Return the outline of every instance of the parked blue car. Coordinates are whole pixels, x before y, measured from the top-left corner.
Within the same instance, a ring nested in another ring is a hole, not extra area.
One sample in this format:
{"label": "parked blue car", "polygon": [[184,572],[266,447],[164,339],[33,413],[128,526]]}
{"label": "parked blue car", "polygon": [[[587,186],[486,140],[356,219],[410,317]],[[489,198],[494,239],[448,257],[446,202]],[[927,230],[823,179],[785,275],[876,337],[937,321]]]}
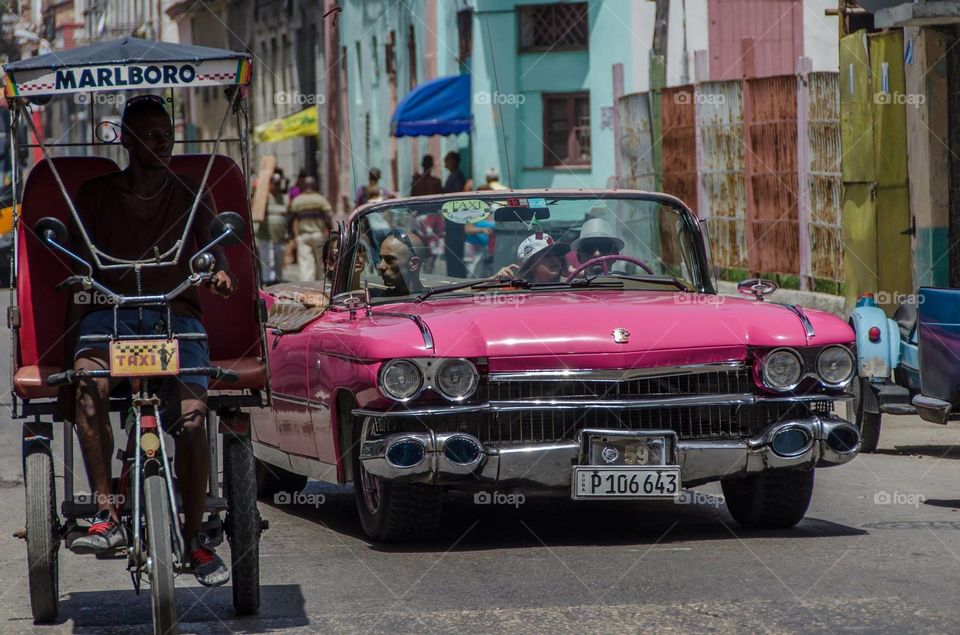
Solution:
{"label": "parked blue car", "polygon": [[858,378],[851,387],[856,398],[849,403],[848,419],[856,422],[862,433],[862,452],[874,452],[878,446],[882,414],[919,414],[924,420],[942,424],[954,418],[960,418],[960,289],[932,288],[924,287],[900,304],[891,319],[877,306],[873,294],[861,294],[849,320],[856,333]]}

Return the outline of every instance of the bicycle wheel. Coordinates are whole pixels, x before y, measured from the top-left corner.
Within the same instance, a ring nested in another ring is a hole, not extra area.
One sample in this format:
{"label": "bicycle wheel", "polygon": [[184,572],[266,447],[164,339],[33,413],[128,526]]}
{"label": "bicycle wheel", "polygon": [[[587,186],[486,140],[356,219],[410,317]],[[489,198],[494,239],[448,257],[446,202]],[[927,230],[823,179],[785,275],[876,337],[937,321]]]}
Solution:
{"label": "bicycle wheel", "polygon": [[165,481],[161,474],[151,474],[145,478],[144,491],[147,548],[149,553],[148,572],[151,590],[151,596],[154,631],[157,635],[175,635],[179,632],[177,623],[174,580],[171,522],[172,518]]}
{"label": "bicycle wheel", "polygon": [[259,544],[261,528],[261,520],[257,505],[257,490],[255,462],[250,438],[227,434],[224,438],[224,466],[228,511],[227,527],[231,550],[233,599],[235,610],[240,616],[258,613],[260,599],[259,568]]}
{"label": "bicycle wheel", "polygon": [[26,519],[30,598],[33,617],[38,622],[50,622],[56,617],[58,610],[59,580],[58,570],[59,522],[55,507],[56,503],[52,458],[47,448],[33,447],[28,450],[25,465]]}

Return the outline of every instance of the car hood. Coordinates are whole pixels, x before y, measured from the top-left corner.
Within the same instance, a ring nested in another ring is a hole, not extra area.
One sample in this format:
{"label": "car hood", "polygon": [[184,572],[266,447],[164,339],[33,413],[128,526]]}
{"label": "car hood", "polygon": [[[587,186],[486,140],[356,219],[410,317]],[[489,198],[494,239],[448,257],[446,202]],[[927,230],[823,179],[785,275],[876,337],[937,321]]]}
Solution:
{"label": "car hood", "polygon": [[[804,346],[852,342],[854,333],[846,323],[833,315],[817,311],[805,310],[815,335],[808,337],[803,321],[795,312],[782,305],[724,296],[691,293],[638,291],[563,291],[489,295],[470,298],[440,298],[419,304],[409,303],[374,309],[406,314],[421,319],[432,337],[436,356],[505,358],[540,356],[548,366],[557,366],[557,356],[600,355],[614,367],[708,362],[745,358],[748,347]],[[613,333],[622,328],[620,339],[616,342]]]}

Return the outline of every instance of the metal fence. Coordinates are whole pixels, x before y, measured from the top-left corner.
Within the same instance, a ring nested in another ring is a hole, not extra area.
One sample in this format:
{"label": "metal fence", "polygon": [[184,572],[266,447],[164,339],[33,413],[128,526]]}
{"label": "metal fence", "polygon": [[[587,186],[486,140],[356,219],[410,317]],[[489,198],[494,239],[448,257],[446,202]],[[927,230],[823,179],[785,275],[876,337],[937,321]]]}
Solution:
{"label": "metal fence", "polygon": [[[838,74],[834,73],[808,73],[742,80],[709,82],[663,89],[660,94],[662,139],[655,140],[648,93],[625,94],[617,103],[623,132],[620,144],[623,172],[619,179],[623,186],[650,190],[660,175],[664,191],[680,197],[706,221],[712,261],[732,277],[748,274],[775,274],[798,277],[803,289],[825,280],[832,289],[843,282]],[[656,175],[653,159],[655,143],[661,143],[663,160],[662,174]]]}

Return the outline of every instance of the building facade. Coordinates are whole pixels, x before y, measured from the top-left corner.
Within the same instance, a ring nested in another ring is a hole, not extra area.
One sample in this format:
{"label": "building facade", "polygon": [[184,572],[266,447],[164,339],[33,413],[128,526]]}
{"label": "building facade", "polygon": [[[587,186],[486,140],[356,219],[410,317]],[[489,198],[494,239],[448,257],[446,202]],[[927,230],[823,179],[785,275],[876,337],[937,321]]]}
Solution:
{"label": "building facade", "polygon": [[[398,191],[407,191],[422,154],[433,153],[438,165],[448,149],[460,149],[468,177],[479,183],[488,167],[496,168],[509,186],[558,188],[603,187],[614,182],[616,169],[614,65],[623,67],[621,94],[650,89],[650,51],[653,46],[655,3],[614,1],[545,3],[525,0],[420,0],[402,3],[352,0],[344,4],[339,34],[346,77],[343,108],[348,115],[338,152],[350,157],[351,188],[364,180],[369,167],[379,167]],[[797,54],[812,57],[814,70],[837,70],[837,20],[824,15],[832,0],[737,1],[729,0],[687,0],[671,3],[666,42],[665,83],[669,86],[690,83],[699,70],[714,79],[741,72],[738,50],[743,37],[758,41],[759,74],[775,74],[795,67]],[[461,73],[471,74],[474,133],[440,139],[389,137],[389,122],[397,103],[414,87],[432,78]]]}

